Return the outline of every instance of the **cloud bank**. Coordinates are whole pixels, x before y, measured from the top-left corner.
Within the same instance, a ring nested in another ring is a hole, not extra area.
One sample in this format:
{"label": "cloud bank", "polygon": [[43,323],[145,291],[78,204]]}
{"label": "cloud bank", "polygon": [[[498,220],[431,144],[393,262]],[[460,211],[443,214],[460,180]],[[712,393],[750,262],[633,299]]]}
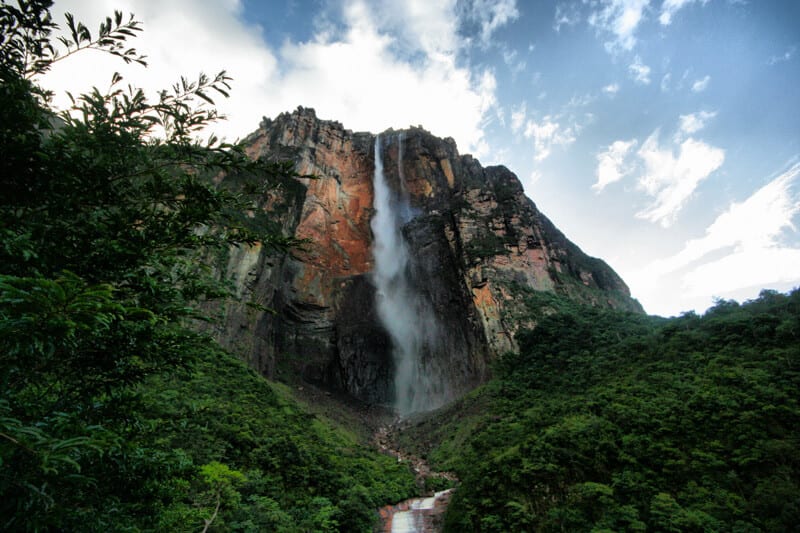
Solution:
{"label": "cloud bank", "polygon": [[708,0],[664,0],[659,18],[660,24],[665,26],[670,25],[675,14],[684,7],[691,4],[698,3],[705,5]]}
{"label": "cloud bank", "polygon": [[638,180],[637,187],[655,200],[647,207],[636,213],[636,217],[668,227],[674,223],[677,215],[700,183],[723,164],[725,156],[724,150],[713,147],[701,141],[690,138],[684,140],[675,148],[661,145],[659,141],[658,129],[645,141],[637,154],[644,164],[645,170]]}
{"label": "cloud bank", "polygon": [[597,177],[597,182],[591,187],[599,193],[607,186],[620,180],[627,175],[631,173],[633,169],[630,165],[626,165],[626,159],[637,141],[635,139],[628,141],[617,140],[609,146],[607,150],[597,155],[598,165],[596,173]]}
{"label": "cloud bank", "polygon": [[603,0],[597,10],[591,13],[588,19],[590,25],[595,27],[600,34],[610,35],[611,39],[605,42],[606,50],[610,52],[621,51],[629,51],[633,49],[637,41],[636,36],[637,27],[644,17],[644,12],[649,4],[649,0]]}
{"label": "cloud bank", "polygon": [[650,75],[651,70],[649,66],[643,64],[641,58],[637,55],[632,63],[628,66],[629,73],[637,84],[646,85],[651,82]]}
{"label": "cloud bank", "polygon": [[711,80],[710,76],[707,75],[702,78],[697,80],[693,83],[691,88],[692,92],[698,93],[705,91],[708,87]]}
{"label": "cloud bank", "polygon": [[573,143],[576,139],[576,134],[575,128],[568,126],[564,126],[558,119],[548,115],[544,117],[539,121],[531,119],[527,121],[524,133],[525,137],[533,140],[534,154],[534,161],[541,162],[549,156],[553,148],[557,146],[565,147]]}
{"label": "cloud bank", "polygon": [[[149,56],[149,69],[129,67],[115,59],[88,52],[65,61],[43,79],[43,84],[61,94],[67,89],[74,93],[84,92],[92,86],[107,87],[112,71],[121,71],[127,81],[151,93],[170,86],[182,75],[189,77],[201,71],[212,73],[225,69],[234,78],[232,98],[217,102],[218,109],[229,118],[212,129],[231,140],[255,130],[262,116],[273,116],[301,105],[315,108],[320,117],[340,120],[350,129],[374,131],[420,123],[437,135],[454,137],[463,151],[486,155],[489,149],[482,127],[487,115],[497,106],[495,77],[490,69],[472,69],[457,62],[459,48],[470,45],[458,33],[457,3],[453,0],[432,6],[422,1],[370,3],[360,0],[341,0],[341,27],[320,24],[312,38],[304,42],[285,41],[279,49],[269,48],[263,34],[273,29],[256,27],[241,20],[242,4],[236,0],[176,0],[166,3],[155,0],[64,0],[56,8],[71,12],[92,28],[115,9],[134,13],[143,22],[144,33],[134,41],[137,48]],[[488,40],[494,32],[518,16],[514,1],[492,2],[473,0],[463,14],[480,26],[480,38]],[[67,98],[57,98],[55,104],[66,108]]]}
{"label": "cloud bank", "polygon": [[715,112],[699,111],[700,112],[679,116],[679,125],[671,143],[662,143],[660,139],[660,129],[656,129],[641,145],[637,152],[632,151],[638,140],[617,140],[597,156],[596,182],[592,187],[597,193],[628,175],[637,174],[636,183],[637,189],[651,198],[650,203],[634,215],[638,218],[659,224],[665,228],[671,226],[700,183],[721,167],[725,159],[725,151],[690,136],[704,128],[707,122],[716,116]]}
{"label": "cloud bank", "polygon": [[[729,297],[744,289],[800,283],[800,248],[787,243],[785,239],[790,232],[796,234],[795,220],[800,212],[800,163],[794,165],[759,189],[742,202],[734,202],[706,228],[703,236],[689,241],[675,254],[652,262],[639,271],[630,274],[629,281],[636,292],[644,298],[659,303],[649,311],[670,314],[682,301],[687,303],[684,308],[697,307],[704,310],[713,303],[712,295]],[[679,284],[681,290],[667,295],[664,288]],[[665,283],[668,278],[675,278],[673,282]]]}

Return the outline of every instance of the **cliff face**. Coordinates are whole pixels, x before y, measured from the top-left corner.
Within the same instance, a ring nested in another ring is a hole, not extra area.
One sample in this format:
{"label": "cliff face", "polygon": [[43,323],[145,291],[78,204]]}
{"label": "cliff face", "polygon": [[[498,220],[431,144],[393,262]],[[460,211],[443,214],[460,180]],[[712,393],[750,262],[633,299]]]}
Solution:
{"label": "cliff face", "polygon": [[[390,402],[394,393],[391,341],[377,317],[375,288],[369,273],[373,270],[371,219],[373,211],[374,134],[347,131],[339,123],[319,120],[312,109],[301,109],[264,122],[248,139],[248,152],[253,158],[292,159],[299,173],[317,178],[303,178],[293,187],[269,193],[260,206],[272,225],[309,242],[304,249],[281,255],[257,247],[232,250],[223,267],[235,284],[239,299],[223,309],[223,325],[217,333],[223,343],[249,359],[252,366],[273,377],[289,367],[311,381],[319,382],[369,402]],[[438,139],[420,128],[381,133],[384,174],[391,188],[407,192],[412,211],[402,230],[410,255],[408,267],[414,288],[434,312],[438,348],[432,353],[449,397],[459,396],[486,378],[486,361],[516,347],[514,336],[521,324],[514,317],[514,287],[557,292],[591,304],[642,311],[622,280],[603,261],[583,255],[524,195],[519,179],[504,167],[483,167],[469,155],[459,155],[452,139]],[[272,307],[277,313],[264,312],[260,306]]]}

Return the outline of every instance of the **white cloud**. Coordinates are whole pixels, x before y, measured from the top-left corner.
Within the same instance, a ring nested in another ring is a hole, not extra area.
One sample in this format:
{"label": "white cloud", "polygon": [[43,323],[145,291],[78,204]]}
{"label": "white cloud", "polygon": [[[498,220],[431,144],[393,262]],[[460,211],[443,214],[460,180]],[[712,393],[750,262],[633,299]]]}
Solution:
{"label": "white cloud", "polygon": [[709,145],[691,138],[686,139],[677,146],[677,156],[672,147],[662,147],[659,143],[659,132],[657,129],[643,144],[638,153],[645,166],[644,174],[638,179],[638,188],[655,199],[653,203],[636,214],[637,218],[660,224],[664,227],[669,227],[674,221],[676,216],[699,184],[722,165],[725,155],[724,150]]}
{"label": "white cloud", "polygon": [[567,109],[577,109],[587,107],[595,101],[596,97],[590,94],[585,94],[583,95],[573,95],[564,107]]}
{"label": "white cloud", "polygon": [[513,78],[515,77],[526,69],[526,61],[518,59],[519,55],[517,51],[504,48],[502,54],[503,60],[504,62],[511,72]]}
{"label": "white cloud", "polygon": [[[710,306],[714,296],[754,297],[761,288],[800,284],[800,248],[785,244],[785,236],[798,234],[794,221],[800,212],[800,194],[798,187],[800,164],[794,164],[791,168],[756,191],[741,203],[733,203],[708,226],[703,237],[687,241],[681,250],[674,255],[654,261],[628,276],[635,293],[653,303],[645,304],[652,313],[671,314],[693,307],[701,311]],[[663,287],[679,285],[681,290],[666,294]]]}
{"label": "white cloud", "polygon": [[797,46],[793,45],[786,49],[786,50],[783,54],[771,56],[767,63],[771,66],[779,63],[788,61],[792,59],[797,50]]}
{"label": "white cloud", "polygon": [[350,20],[361,18],[365,20],[372,19],[382,33],[391,35],[398,40],[398,45],[409,50],[421,50],[429,55],[454,53],[463,44],[457,33],[454,15],[456,4],[455,0],[444,0],[437,2],[431,2],[424,0],[407,0],[400,2],[389,0],[379,0],[377,8],[369,9],[368,4],[347,0],[346,9],[357,9],[363,13],[350,13]]}
{"label": "white cloud", "polygon": [[636,43],[635,33],[644,15],[644,10],[649,6],[649,0],[601,0],[600,4],[602,7],[589,16],[589,23],[600,31],[612,34],[614,38],[604,44],[609,53],[620,50],[631,51]]}
{"label": "white cloud", "polygon": [[581,16],[578,8],[578,4],[574,3],[559,3],[556,6],[553,29],[559,33],[562,26],[573,26],[580,22]]}
{"label": "white cloud", "polygon": [[477,24],[479,28],[479,40],[482,46],[488,46],[493,33],[503,26],[515,20],[519,17],[519,12],[516,6],[516,0],[468,0],[463,4],[461,16]]}
{"label": "white cloud", "polygon": [[607,150],[597,155],[598,165],[596,173],[597,175],[597,181],[592,187],[595,191],[599,193],[608,185],[618,181],[633,171],[633,167],[625,162],[632,149],[638,142],[634,139],[628,141],[617,140],[610,145]]}
{"label": "white cloud", "polygon": [[512,108],[511,117],[511,124],[512,132],[516,134],[520,133],[525,122],[526,116],[526,103],[524,102],[517,108]]}
{"label": "white cloud", "polygon": [[423,124],[436,134],[454,136],[463,149],[481,154],[487,150],[482,128],[486,115],[496,104],[496,82],[491,70],[474,73],[456,65],[455,55],[443,50],[427,53],[422,60],[406,61],[394,55],[391,50],[391,35],[380,33],[372,22],[366,4],[353,1],[346,12],[348,31],[342,40],[286,44],[280,54],[282,61],[287,66],[286,73],[275,85],[279,90],[277,101],[301,103],[316,108],[321,116],[346,120],[346,127],[374,131],[410,124]]}
{"label": "white cloud", "polygon": [[711,78],[708,74],[702,78],[695,81],[692,85],[691,90],[696,93],[702,92],[706,90],[710,82]]}
{"label": "white cloud", "polygon": [[635,82],[641,84],[650,84],[650,74],[651,70],[649,66],[643,64],[641,58],[637,55],[634,59],[633,63],[629,65],[628,69]]}
{"label": "white cloud", "polygon": [[546,116],[540,121],[528,120],[524,133],[525,137],[534,140],[534,160],[539,162],[547,158],[550,154],[554,146],[558,146],[565,147],[572,143],[576,140],[576,132],[574,127],[565,127],[554,118],[550,116]]}
{"label": "white cloud", "polygon": [[476,84],[477,94],[479,97],[479,106],[478,108],[480,115],[485,117],[490,111],[495,110],[495,115],[504,125],[503,110],[497,104],[496,92],[497,88],[497,83],[493,72],[487,69],[483,71],[480,77],[480,81]]}
{"label": "white cloud", "polygon": [[679,120],[679,130],[676,136],[676,140],[693,134],[701,130],[705,127],[707,122],[716,116],[716,112],[702,111],[685,115],[680,115]]}
{"label": "white cloud", "polygon": [[[717,217],[711,225],[707,228],[704,237],[688,241],[680,252],[664,260],[656,262],[652,266],[658,274],[669,273],[691,265],[715,251],[729,249],[739,252],[761,250],[780,246],[780,236],[787,229],[796,230],[791,220],[800,212],[800,199],[793,189],[800,174],[800,164],[796,164],[788,170],[759,189],[741,203],[732,203],[726,211]],[[800,268],[795,272],[800,278]]]}
{"label": "white cloud", "polygon": [[[115,59],[88,52],[66,60],[45,77],[44,84],[62,94],[65,89],[79,94],[93,85],[105,88],[114,69],[124,73],[126,80],[152,93],[172,85],[179,76],[226,69],[234,79],[231,99],[217,101],[219,110],[228,116],[228,121],[217,124],[212,130],[231,139],[242,137],[255,129],[262,115],[273,116],[301,105],[315,108],[319,117],[340,120],[350,129],[377,131],[420,123],[437,135],[454,137],[463,151],[484,154],[489,151],[481,125],[496,106],[496,81],[491,70],[471,70],[456,64],[456,54],[465,43],[458,37],[455,0],[446,1],[431,8],[422,0],[373,4],[360,0],[343,0],[343,25],[333,28],[327,23],[307,42],[288,41],[278,50],[268,48],[262,37],[262,29],[241,21],[241,2],[234,0],[114,0],[63,0],[57,8],[72,12],[91,27],[115,9],[134,13],[144,22],[144,34],[135,40],[136,47],[149,56],[151,66],[147,69],[128,67]],[[474,1],[471,13],[480,19],[482,35],[489,35],[512,18],[514,3],[492,4]],[[66,106],[66,98],[55,102]]]}
{"label": "white cloud", "polygon": [[669,91],[670,87],[671,77],[671,73],[667,72],[662,78],[660,84],[660,88],[662,92],[665,92]]}
{"label": "white cloud", "polygon": [[224,69],[233,77],[234,99],[217,99],[218,109],[229,117],[229,121],[218,123],[214,129],[230,138],[242,137],[256,128],[262,109],[247,109],[247,102],[264,100],[258,95],[277,73],[277,59],[264,45],[258,28],[242,24],[237,18],[240,8],[237,2],[177,0],[172,2],[121,0],[115,3],[108,0],[65,0],[58,3],[53,12],[56,21],[65,28],[63,11],[71,12],[94,32],[101,21],[116,9],[126,13],[134,13],[143,23],[144,31],[129,42],[147,56],[149,66],[127,65],[117,58],[95,51],[82,52],[59,63],[42,80],[43,85],[56,91],[55,105],[63,108],[70,107],[64,91],[68,90],[75,94],[86,92],[93,86],[104,88],[108,86],[112,73],[117,71],[123,74],[125,82],[140,87],[154,97],[157,90],[169,88],[183,76],[192,78],[202,71],[212,75]]}
{"label": "white cloud", "polygon": [[615,83],[612,83],[602,88],[603,93],[607,94],[612,96],[615,95],[619,92],[620,88],[619,84]]}
{"label": "white cloud", "polygon": [[690,4],[699,2],[704,5],[706,4],[708,0],[664,0],[659,18],[659,22],[663,25],[670,25],[673,17],[675,13],[684,7]]}
{"label": "white cloud", "polygon": [[679,124],[672,143],[661,144],[659,140],[660,130],[656,130],[644,141],[636,152],[631,152],[638,143],[637,139],[615,141],[604,151],[597,155],[596,181],[592,187],[599,194],[605,187],[636,172],[638,176],[636,180],[638,189],[652,198],[651,203],[637,213],[635,217],[668,227],[675,221],[676,217],[700,183],[707,178],[724,163],[725,151],[690,137],[705,127],[706,122],[716,116],[716,112],[700,111],[679,117]]}
{"label": "white cloud", "polygon": [[690,296],[703,296],[708,294],[716,296],[748,288],[760,289],[780,284],[800,282],[800,249],[790,248],[771,248],[752,251],[747,250],[737,251],[714,262],[703,264],[683,276],[684,286]]}

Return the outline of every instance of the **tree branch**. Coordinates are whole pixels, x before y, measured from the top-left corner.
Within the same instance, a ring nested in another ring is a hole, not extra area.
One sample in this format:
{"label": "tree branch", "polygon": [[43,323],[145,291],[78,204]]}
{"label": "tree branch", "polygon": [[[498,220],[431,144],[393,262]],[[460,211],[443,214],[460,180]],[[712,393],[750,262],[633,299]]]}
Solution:
{"label": "tree branch", "polygon": [[217,491],[216,498],[216,506],[213,515],[208,519],[204,519],[205,525],[201,533],[206,533],[211,525],[218,515],[219,510],[221,506],[221,491]]}

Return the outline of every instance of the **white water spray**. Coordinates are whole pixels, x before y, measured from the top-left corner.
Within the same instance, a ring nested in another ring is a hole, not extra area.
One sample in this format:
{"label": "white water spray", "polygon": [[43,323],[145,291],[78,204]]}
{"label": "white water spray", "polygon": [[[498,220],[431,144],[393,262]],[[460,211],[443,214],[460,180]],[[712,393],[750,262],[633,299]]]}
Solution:
{"label": "white water spray", "polygon": [[375,141],[374,199],[373,206],[376,212],[371,222],[374,240],[373,249],[375,264],[373,275],[376,291],[378,314],[391,339],[393,360],[395,364],[395,408],[402,415],[431,409],[440,406],[446,399],[441,381],[437,377],[439,373],[434,371],[430,359],[436,343],[437,322],[429,304],[413,288],[410,277],[408,246],[402,234],[402,226],[413,217],[402,173],[402,143],[398,150],[398,172],[400,184],[400,194],[395,193],[389,188],[384,173],[380,136]]}

